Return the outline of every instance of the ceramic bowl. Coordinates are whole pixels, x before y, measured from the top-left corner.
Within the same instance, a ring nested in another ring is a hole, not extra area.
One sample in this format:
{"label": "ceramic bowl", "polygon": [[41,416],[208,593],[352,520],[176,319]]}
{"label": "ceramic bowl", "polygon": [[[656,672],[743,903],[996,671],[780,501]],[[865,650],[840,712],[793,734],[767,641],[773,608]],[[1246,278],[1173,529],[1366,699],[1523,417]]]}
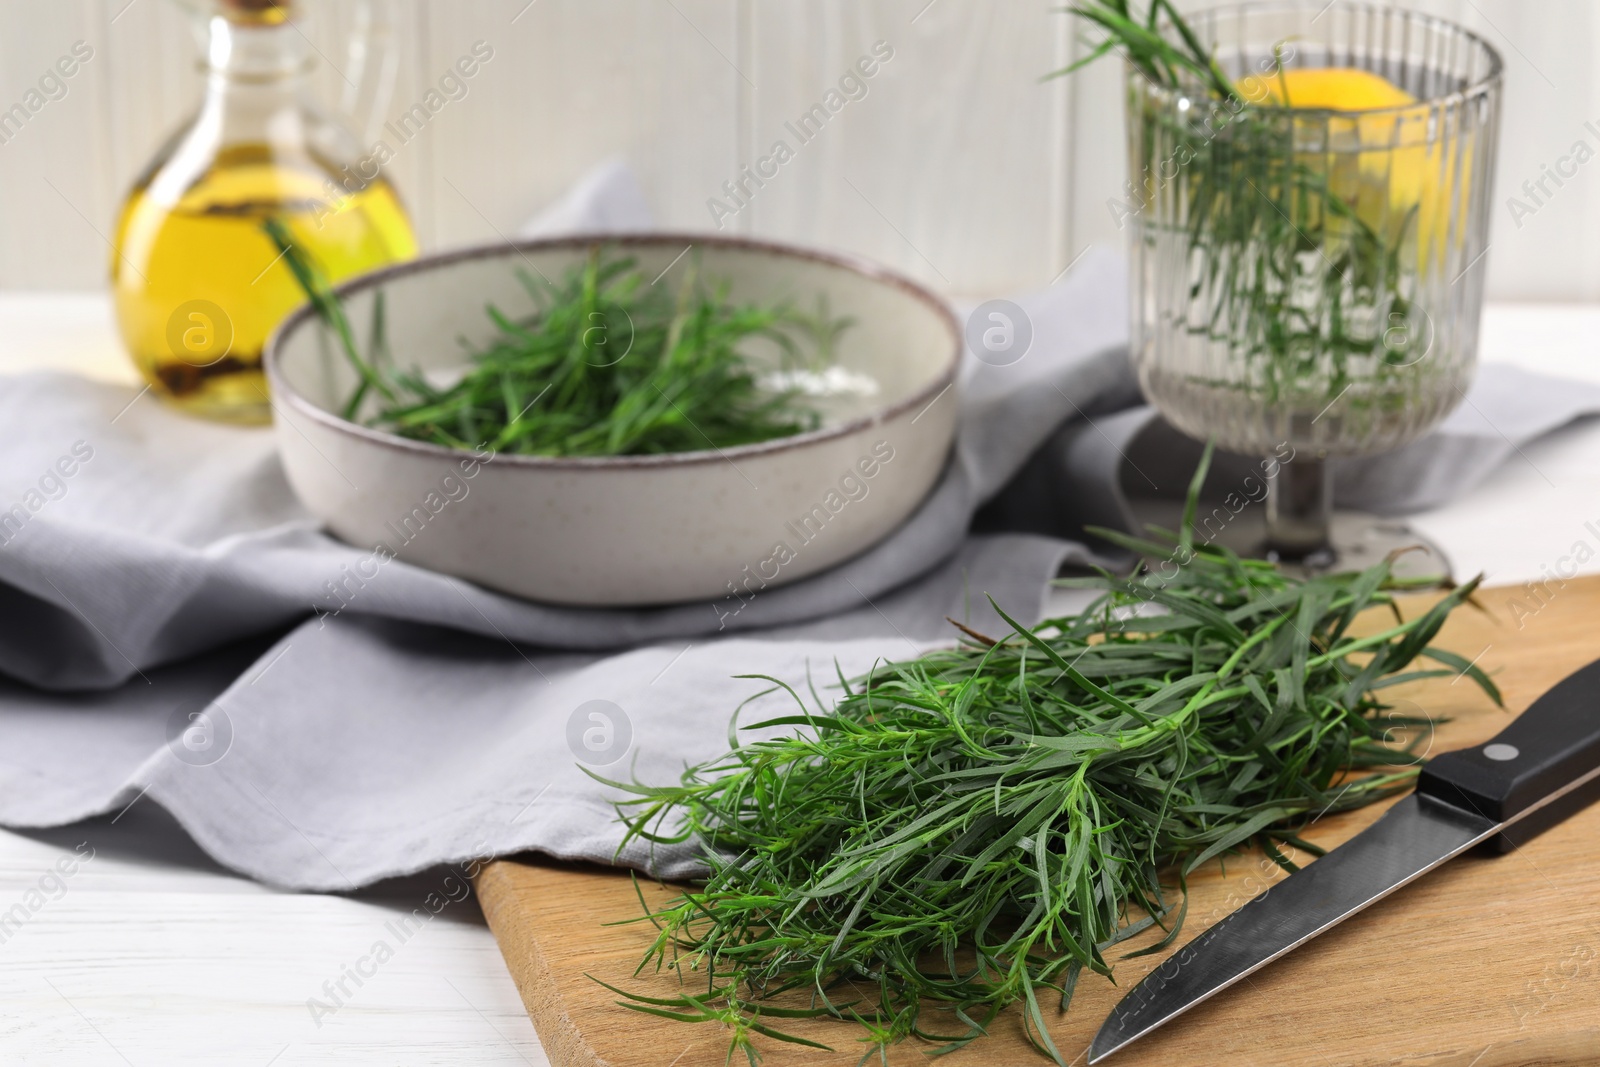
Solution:
{"label": "ceramic bowl", "polygon": [[[950,450],[957,410],[953,387],[962,347],[961,330],[944,302],[919,286],[875,265],[841,256],[741,239],[650,234],[601,238],[665,285],[675,284],[693,256],[703,277],[729,282],[731,299],[812,305],[825,296],[831,313],[855,320],[838,344],[837,361],[847,379],[877,392],[851,402],[813,431],[756,445],[665,455],[589,458],[550,458],[462,452],[389,434],[339,417],[356,376],[309,307],[290,316],[268,341],[264,363],[274,397],[275,430],[289,482],[304,505],[338,537],[356,546],[390,552],[402,560],[534,600],[571,605],[651,605],[748,594],[823,571],[882,540],[918,506],[938,478]],[[597,239],[583,237],[477,247],[428,257],[355,278],[338,288],[364,353],[376,293],[383,292],[389,344],[397,366],[443,375],[464,365],[464,348],[493,338],[487,303],[515,315],[532,309],[517,270],[557,279],[582,261]]]}

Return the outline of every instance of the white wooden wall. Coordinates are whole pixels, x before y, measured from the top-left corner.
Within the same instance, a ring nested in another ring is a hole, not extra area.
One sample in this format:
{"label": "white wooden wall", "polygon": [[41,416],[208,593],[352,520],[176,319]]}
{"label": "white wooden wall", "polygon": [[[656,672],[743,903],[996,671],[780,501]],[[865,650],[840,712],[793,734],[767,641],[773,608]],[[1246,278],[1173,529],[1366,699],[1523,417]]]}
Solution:
{"label": "white wooden wall", "polygon": [[[671,227],[708,227],[707,198],[785,133],[782,124],[810,108],[879,39],[895,49],[862,100],[851,103],[727,225],[733,230],[849,249],[883,260],[951,293],[998,293],[1049,283],[1090,244],[1121,241],[1105,204],[1123,180],[1121,105],[1115,65],[1040,83],[1082,47],[1055,0],[399,0],[401,71],[389,116],[401,113],[480,39],[496,50],[463,99],[449,104],[390,165],[427,249],[492,239],[509,232],[598,161],[621,155],[633,165],[658,220]],[[199,98],[195,45],[170,0],[0,0],[0,111],[16,102],[79,39],[94,47],[94,58],[0,152],[0,288],[92,288],[102,284],[116,205],[136,172]],[[1477,29],[1503,51],[1509,86],[1490,270],[1494,298],[1600,301],[1600,160],[1589,165],[1519,229],[1507,209],[1506,196],[1582,138],[1600,148],[1584,122],[1600,119],[1600,4],[1589,0],[1407,0]],[[336,98],[346,57],[338,43],[349,0],[326,0],[314,42],[327,59],[317,76],[326,100]]]}

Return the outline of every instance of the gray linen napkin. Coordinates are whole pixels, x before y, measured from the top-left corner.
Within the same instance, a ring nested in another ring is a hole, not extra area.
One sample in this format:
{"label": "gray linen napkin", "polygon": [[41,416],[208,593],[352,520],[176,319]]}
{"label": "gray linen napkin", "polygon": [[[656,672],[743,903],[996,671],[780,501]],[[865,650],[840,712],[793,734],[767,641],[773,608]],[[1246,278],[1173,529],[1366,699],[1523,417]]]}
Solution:
{"label": "gray linen napkin", "polygon": [[[1123,267],[1112,254],[1094,254],[1050,290],[1020,300],[1034,332],[1026,357],[1002,367],[969,356],[961,375],[958,443],[941,481],[919,511],[880,545],[827,573],[760,595],[721,632],[711,603],[632,611],[566,609],[522,601],[395,561],[340,614],[312,616],[326,583],[365,552],[325,536],[289,493],[267,433],[194,422],[128,390],[50,374],[0,380],[0,709],[0,824],[51,826],[118,809],[146,795],[167,808],[218,861],[271,884],[343,890],[434,864],[523,850],[608,862],[620,841],[606,789],[579,771],[661,782],[725,747],[734,709],[765,686],[733,675],[766,674],[827,693],[827,683],[946,638],[945,615],[997,629],[985,592],[1027,622],[1041,615],[1045,584],[1064,561],[1096,558],[1084,545],[1055,536],[968,532],[973,513],[986,504],[991,530],[1049,529],[1070,534],[1082,518],[1119,521],[1124,468],[1161,459],[1138,451],[1159,438],[1126,370]],[[1411,474],[1373,481],[1396,507],[1458,487],[1499,460],[1487,429],[1463,427],[1459,444],[1424,444]],[[620,857],[671,876],[692,869],[693,857],[682,849]],[[774,692],[743,711],[746,722],[790,699]],[[1600,401],[1570,391],[1560,423]],[[1474,390],[1470,401],[1492,415],[1505,398]],[[1551,427],[1555,413],[1517,425],[1529,435]],[[1544,388],[1526,375],[1514,387]]]}
{"label": "gray linen napkin", "polygon": [[[1125,365],[1121,262],[1106,253],[1051,290],[1022,300],[1035,336],[1025,359],[1005,367],[970,359],[961,371],[959,437],[942,479],[921,508],[883,543],[827,573],[762,595],[725,621],[711,602],[635,611],[573,609],[528,603],[394,560],[340,615],[312,615],[327,597],[321,587],[364,553],[324,535],[288,491],[268,433],[193,421],[127,389],[46,373],[0,383],[0,605],[0,726],[0,823],[39,826],[116,810],[144,794],[164,805],[221,862],[277,885],[338,890],[445,861],[530,848],[605,861],[618,841],[604,789],[575,769],[603,733],[615,772],[661,781],[725,746],[730,714],[756,687],[731,675],[766,672],[799,681],[810,664],[821,684],[885,657],[904,657],[951,633],[946,614],[995,630],[987,593],[1030,622],[1040,616],[1046,584],[1066,559],[1092,559],[1082,546],[1029,535],[968,536],[969,521],[1064,420],[1125,407],[1138,397]],[[662,870],[682,870],[684,856],[661,855]],[[583,706],[603,699],[601,722]],[[5,527],[11,501],[23,509]]]}

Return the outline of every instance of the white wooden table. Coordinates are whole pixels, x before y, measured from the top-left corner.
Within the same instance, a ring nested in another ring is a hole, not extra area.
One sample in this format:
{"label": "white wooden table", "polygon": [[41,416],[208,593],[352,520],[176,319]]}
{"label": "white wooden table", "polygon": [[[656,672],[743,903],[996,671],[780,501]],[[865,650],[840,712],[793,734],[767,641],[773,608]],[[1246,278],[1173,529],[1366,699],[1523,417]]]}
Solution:
{"label": "white wooden table", "polygon": [[[424,875],[352,897],[274,892],[213,864],[155,804],[141,800],[121,815],[48,832],[0,832],[0,920],[15,904],[27,902],[33,914],[19,927],[0,926],[0,1060],[4,1064],[254,1065],[335,1064],[546,1064],[546,1059],[487,928],[472,899],[449,905],[358,987],[344,972],[386,934],[384,924],[441,888],[442,875]],[[1495,585],[1540,580],[1600,516],[1600,420],[1590,420],[1530,446],[1463,499],[1411,521],[1448,551],[1460,575],[1485,570]],[[106,301],[97,295],[0,294],[0,373],[49,367],[115,380],[134,381],[114,336]],[[1484,359],[1600,382],[1600,306],[1491,306],[1485,317]],[[307,1003],[344,979],[347,995],[338,1011],[317,1018]],[[59,884],[46,876],[74,849],[95,855]],[[1582,569],[1600,572],[1600,557]]]}

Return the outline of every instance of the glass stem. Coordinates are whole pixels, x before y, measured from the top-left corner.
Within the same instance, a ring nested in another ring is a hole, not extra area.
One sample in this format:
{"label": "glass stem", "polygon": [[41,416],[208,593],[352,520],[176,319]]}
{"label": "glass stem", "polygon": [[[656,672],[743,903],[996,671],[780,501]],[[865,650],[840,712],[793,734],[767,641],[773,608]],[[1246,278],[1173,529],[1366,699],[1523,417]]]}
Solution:
{"label": "glass stem", "polygon": [[1313,563],[1332,560],[1330,529],[1332,505],[1332,486],[1324,459],[1298,456],[1287,462],[1278,464],[1276,472],[1269,478],[1266,504],[1267,536],[1266,550],[1274,557],[1288,561]]}

